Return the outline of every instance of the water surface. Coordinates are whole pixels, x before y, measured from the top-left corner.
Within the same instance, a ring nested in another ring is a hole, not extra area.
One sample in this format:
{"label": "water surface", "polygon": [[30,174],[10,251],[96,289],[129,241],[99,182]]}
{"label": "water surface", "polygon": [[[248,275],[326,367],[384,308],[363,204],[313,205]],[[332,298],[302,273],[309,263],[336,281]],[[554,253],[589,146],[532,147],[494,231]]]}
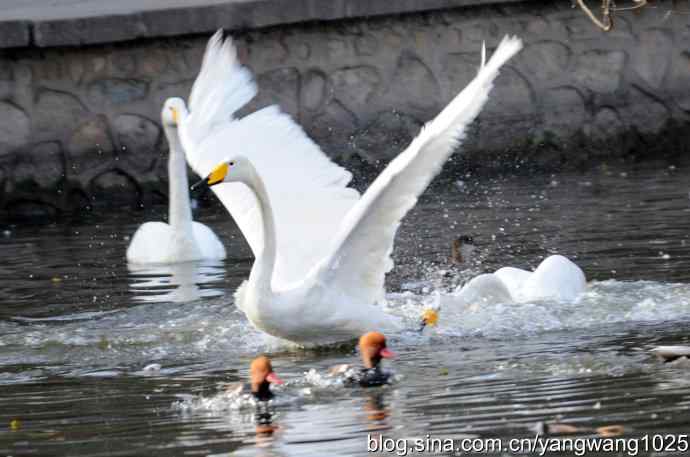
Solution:
{"label": "water surface", "polygon": [[[596,170],[589,173],[490,178],[467,175],[434,185],[400,228],[395,254],[396,268],[389,278],[388,309],[412,319],[427,305],[438,302],[474,275],[508,265],[532,269],[548,254],[561,253],[582,266],[590,281],[587,293],[575,303],[539,302],[486,306],[474,311],[444,306],[441,325],[420,335],[410,331],[391,336],[390,344],[400,356],[388,366],[397,372],[398,383],[385,389],[347,389],[324,373],[331,364],[358,361],[352,348],[323,351],[292,349],[254,330],[233,304],[232,292],[249,273],[252,256],[230,218],[219,208],[202,209],[195,217],[213,227],[226,244],[229,257],[225,262],[129,269],[123,259],[129,237],[144,220],[161,220],[165,207],[136,212],[104,211],[56,224],[0,226],[0,455],[83,456],[126,455],[363,455],[369,434],[391,437],[533,437],[532,428],[541,422],[565,423],[581,427],[580,436],[592,436],[595,426],[622,425],[625,437],[639,437],[649,433],[688,433],[690,368],[687,364],[660,364],[647,351],[657,344],[687,344],[690,325],[689,169],[657,164],[637,168]],[[273,352],[274,366],[287,383],[271,411],[271,425],[258,424],[254,410],[224,395],[223,385],[245,378],[249,360],[261,351]],[[479,250],[476,259],[461,268],[449,265],[450,242],[461,234],[473,235]]]}

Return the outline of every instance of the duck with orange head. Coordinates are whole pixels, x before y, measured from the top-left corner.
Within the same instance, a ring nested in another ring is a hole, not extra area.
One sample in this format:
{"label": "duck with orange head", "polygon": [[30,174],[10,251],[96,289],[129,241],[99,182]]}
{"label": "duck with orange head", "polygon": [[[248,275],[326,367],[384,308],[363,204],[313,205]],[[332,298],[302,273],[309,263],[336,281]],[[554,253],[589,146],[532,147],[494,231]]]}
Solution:
{"label": "duck with orange head", "polygon": [[387,347],[386,337],[382,333],[373,331],[361,336],[358,344],[363,365],[363,368],[358,369],[348,364],[334,366],[330,370],[330,375],[336,375],[345,374],[345,385],[359,385],[363,387],[371,387],[389,384],[393,374],[382,369],[381,362],[384,358],[390,359],[395,358],[396,354]]}
{"label": "duck with orange head", "polygon": [[258,401],[265,402],[270,400],[275,396],[270,388],[271,383],[279,385],[284,383],[277,375],[274,371],[270,359],[266,356],[262,355],[254,359],[250,365],[250,384],[240,383],[233,384],[226,386],[226,391],[236,395],[240,395],[249,391],[254,398]]}

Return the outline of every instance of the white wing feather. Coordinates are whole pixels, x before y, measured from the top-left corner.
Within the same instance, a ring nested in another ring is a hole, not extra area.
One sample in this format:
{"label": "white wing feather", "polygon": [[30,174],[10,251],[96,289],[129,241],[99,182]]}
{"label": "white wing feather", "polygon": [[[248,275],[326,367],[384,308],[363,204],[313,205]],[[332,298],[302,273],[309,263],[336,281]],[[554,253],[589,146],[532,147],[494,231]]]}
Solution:
{"label": "white wing feather", "polygon": [[[231,115],[255,95],[256,87],[250,73],[237,62],[235,50],[229,38],[224,43],[217,33],[209,44],[199,76],[195,82],[190,103],[192,122],[181,125],[181,138],[190,166],[201,176],[205,176],[222,161],[240,155],[249,159],[261,177],[270,199],[276,227],[277,261],[273,277],[273,286],[278,289],[304,279],[310,270],[328,254],[333,238],[347,213],[359,198],[358,191],[347,187],[352,177],[351,173],[333,163],[290,117],[275,106],[264,108],[241,119],[231,119]],[[211,188],[232,215],[255,254],[260,253],[263,247],[263,234],[258,204],[252,192],[241,183],[222,183]],[[198,111],[210,108],[211,112]]]}
{"label": "white wing feather", "polygon": [[358,302],[373,303],[383,298],[385,273],[391,269],[393,264],[390,258],[397,229],[403,217],[416,203],[418,196],[423,192],[464,137],[465,129],[477,116],[487,100],[500,67],[523,47],[519,38],[506,36],[486,65],[482,65],[476,77],[435,119],[426,125],[405,151],[393,160],[372,184],[346,217],[331,254],[320,268],[314,272],[322,283],[339,290]]}
{"label": "white wing feather", "polygon": [[[360,197],[357,191],[346,187],[352,175],[329,160],[294,121],[275,106],[270,106],[228,124],[203,142],[198,149],[200,158],[192,167],[202,176],[206,176],[219,163],[236,155],[247,157],[260,175],[270,198],[276,228],[277,262],[272,285],[277,289],[302,280],[315,265],[326,256],[333,238],[347,213]],[[263,245],[262,223],[258,204],[253,193],[242,183],[222,183],[211,188],[233,216],[255,254],[261,252]]]}
{"label": "white wing feather", "polygon": [[186,143],[199,144],[220,126],[231,120],[233,114],[252,99],[257,94],[257,88],[252,78],[251,72],[240,64],[235,47],[230,39],[223,41],[222,30],[218,30],[210,39],[205,52],[199,74],[194,83],[190,94],[188,106],[190,113],[183,125],[180,126],[180,135]]}

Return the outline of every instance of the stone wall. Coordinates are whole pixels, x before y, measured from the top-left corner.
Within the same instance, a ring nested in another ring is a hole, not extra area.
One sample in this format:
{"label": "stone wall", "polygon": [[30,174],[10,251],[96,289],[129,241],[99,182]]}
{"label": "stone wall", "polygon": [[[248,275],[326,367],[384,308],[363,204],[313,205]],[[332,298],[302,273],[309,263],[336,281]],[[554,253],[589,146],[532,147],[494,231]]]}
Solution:
{"label": "stone wall", "polygon": [[[682,155],[690,146],[690,14],[675,13],[671,2],[660,2],[638,14],[619,15],[614,32],[602,33],[579,11],[570,8],[569,2],[522,2],[511,4],[457,8],[421,13],[280,26],[234,33],[242,60],[255,72],[261,92],[249,109],[277,102],[302,123],[309,134],[336,160],[350,164],[379,164],[392,158],[472,77],[479,62],[482,39],[491,50],[505,33],[518,34],[527,46],[499,77],[492,98],[472,129],[463,149],[464,166],[490,165],[513,166],[516,160],[550,165],[599,161],[666,150]],[[144,40],[77,48],[19,48],[0,50],[0,218],[24,212],[52,213],[99,203],[138,203],[163,200],[166,192],[166,146],[160,126],[159,111],[166,97],[187,95],[197,71],[208,35]]]}

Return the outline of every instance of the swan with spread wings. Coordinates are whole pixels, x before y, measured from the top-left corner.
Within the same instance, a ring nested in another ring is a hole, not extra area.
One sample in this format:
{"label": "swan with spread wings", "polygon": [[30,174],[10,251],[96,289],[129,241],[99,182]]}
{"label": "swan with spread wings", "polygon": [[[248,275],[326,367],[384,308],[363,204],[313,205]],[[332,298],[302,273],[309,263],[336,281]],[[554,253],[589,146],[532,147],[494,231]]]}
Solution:
{"label": "swan with spread wings", "polygon": [[235,303],[255,326],[272,335],[301,344],[325,344],[352,339],[368,331],[387,331],[399,329],[401,324],[397,318],[383,311],[385,274],[393,267],[391,256],[397,227],[462,139],[466,128],[476,117],[485,103],[501,66],[521,49],[523,43],[516,37],[505,37],[487,63],[483,51],[481,65],[476,77],[438,116],[426,125],[406,149],[393,160],[362,195],[348,186],[352,176],[350,172],[332,162],[290,117],[274,105],[240,118],[232,115],[253,98],[257,90],[251,73],[239,63],[233,43],[219,32],[210,39],[201,68],[189,98],[189,108],[175,113],[188,162],[214,192],[233,216],[255,255],[255,260],[248,279],[235,292]]}

